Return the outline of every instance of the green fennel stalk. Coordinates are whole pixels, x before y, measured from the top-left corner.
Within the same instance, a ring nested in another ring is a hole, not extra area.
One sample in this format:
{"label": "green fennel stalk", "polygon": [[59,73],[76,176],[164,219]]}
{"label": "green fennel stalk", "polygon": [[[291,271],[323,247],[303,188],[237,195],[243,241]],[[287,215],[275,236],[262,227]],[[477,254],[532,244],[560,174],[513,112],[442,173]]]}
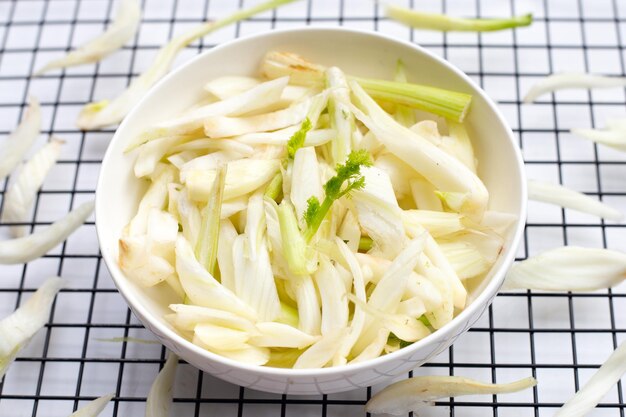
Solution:
{"label": "green fennel stalk", "polygon": [[223,199],[227,167],[223,166],[218,171],[212,187],[212,192],[202,214],[202,221],[198,241],[195,248],[195,254],[199,262],[204,266],[207,271],[213,275],[215,274],[215,268],[220,225],[221,208]]}
{"label": "green fennel stalk", "polygon": [[387,5],[385,9],[386,16],[392,19],[398,21],[414,28],[442,31],[470,31],[474,32],[491,31],[495,31],[519,27],[529,26],[533,20],[532,14],[528,14],[506,18],[464,18],[454,17],[443,14],[424,12],[418,11],[395,5]]}

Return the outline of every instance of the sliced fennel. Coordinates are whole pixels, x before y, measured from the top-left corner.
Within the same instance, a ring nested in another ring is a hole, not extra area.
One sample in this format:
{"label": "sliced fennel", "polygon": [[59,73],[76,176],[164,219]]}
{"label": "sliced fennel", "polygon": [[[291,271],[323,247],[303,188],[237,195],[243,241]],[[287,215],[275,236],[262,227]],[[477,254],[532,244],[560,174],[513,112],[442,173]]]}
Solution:
{"label": "sliced fennel", "polygon": [[165,281],[176,272],[173,266],[174,248],[177,237],[178,225],[175,219],[169,213],[153,208],[148,215],[148,223],[145,235],[125,236],[119,240],[119,264],[123,271],[138,284],[145,287],[153,286]]}
{"label": "sliced fennel", "polygon": [[203,211],[199,238],[195,247],[195,254],[200,263],[212,274],[215,272],[215,266],[217,258],[218,242],[221,219],[221,213],[225,183],[226,173],[226,168],[222,167],[218,171],[216,179],[213,184],[213,189],[208,201]]}
{"label": "sliced fennel", "polygon": [[401,251],[407,239],[402,219],[402,211],[398,205],[390,178],[385,172],[375,167],[364,167],[363,172],[364,186],[353,193],[353,198],[359,223],[372,239],[377,250],[381,251],[386,258],[393,258]]}
{"label": "sliced fennel", "polygon": [[[241,135],[235,138],[237,142],[249,145],[285,145],[297,129],[298,126],[292,126],[277,131],[252,133]],[[308,146],[320,146],[328,143],[337,135],[333,129],[325,128],[323,129],[319,129],[308,132],[305,144]]]}
{"label": "sliced fennel", "polygon": [[353,252],[362,251],[369,251],[373,245],[373,240],[368,237],[362,236],[359,223],[357,217],[352,210],[348,210],[345,214],[339,229],[337,231],[337,236],[341,238],[349,247]]}
{"label": "sliced fennel", "polygon": [[212,349],[203,344],[198,338],[194,338],[193,342],[201,347],[210,350],[214,353],[239,362],[251,365],[258,365],[256,366],[264,365],[270,360],[270,349],[261,347],[253,346],[246,343],[242,349],[230,350],[226,350]]}
{"label": "sliced fennel", "polygon": [[309,274],[290,278],[289,287],[294,295],[295,300],[297,304],[298,314],[298,328],[304,332],[312,335],[316,335],[320,334],[321,321],[320,304],[318,300],[318,295],[313,281]]}
{"label": "sliced fennel", "polygon": [[301,349],[311,345],[317,341],[319,337],[309,335],[291,326],[284,324],[272,322],[257,323],[259,335],[254,336],[250,339],[250,343],[257,346],[262,347],[294,348]]}
{"label": "sliced fennel", "polygon": [[443,211],[442,201],[437,196],[435,187],[423,177],[412,178],[409,183],[413,199],[418,209],[434,211]]}
{"label": "sliced fennel", "polygon": [[[426,278],[413,271],[407,283],[403,299],[404,300],[416,297],[420,299],[427,311],[433,311],[443,304],[442,295],[437,287]],[[366,282],[378,283],[382,277],[390,267],[392,261],[364,254],[357,254],[356,258],[365,274],[367,270]]]}
{"label": "sliced fennel", "polygon": [[553,204],[578,211],[594,215],[609,220],[619,221],[623,219],[623,213],[597,200],[563,186],[546,182],[535,180],[528,180],[528,189],[529,199]]}
{"label": "sliced fennel", "polygon": [[264,217],[263,199],[258,195],[250,198],[258,198],[258,202],[253,203],[259,207],[253,208],[251,202],[247,210],[248,214],[247,228],[245,233],[236,237],[233,243],[233,254],[234,270],[235,292],[239,298],[249,305],[256,311],[260,320],[271,321],[277,318],[280,313],[280,303],[270,261],[268,249],[261,230],[265,226],[264,222],[252,226],[251,218],[253,210],[257,210]]}
{"label": "sliced fennel", "polygon": [[626,119],[611,119],[606,122],[607,127],[604,129],[594,129],[576,128],[570,130],[575,135],[588,139],[592,141],[615,149],[621,151],[626,151]]}
{"label": "sliced fennel", "polygon": [[489,270],[493,263],[485,258],[481,252],[473,245],[467,242],[440,242],[439,245],[444,255],[450,263],[453,268],[460,279],[469,279],[481,275]]}
{"label": "sliced fennel", "polygon": [[322,368],[332,361],[333,357],[342,346],[341,342],[345,338],[347,329],[343,328],[340,328],[324,336],[304,352],[296,361],[293,366],[294,369],[318,368]]}
{"label": "sliced fennel", "polygon": [[[426,239],[426,235],[423,235],[410,242],[398,255],[385,273],[380,279],[369,298],[366,306],[381,312],[389,314],[394,313],[401,300],[411,276],[411,271],[415,268],[425,244]],[[371,317],[366,320],[363,332],[357,341],[355,348],[357,352],[362,352],[369,345],[374,342],[377,334],[381,327],[380,320],[373,320]]]}
{"label": "sliced fennel", "polygon": [[114,396],[114,394],[110,394],[98,398],[92,401],[69,416],[72,417],[97,417],[101,413],[111,400]]}
{"label": "sliced fennel", "polygon": [[213,325],[247,332],[252,335],[257,333],[254,321],[231,312],[223,310],[184,304],[173,304],[168,307],[175,313],[166,316],[169,322],[174,326],[182,330],[190,331],[200,324],[213,324]]}
{"label": "sliced fennel", "polygon": [[422,12],[391,4],[385,4],[385,13],[389,18],[418,29],[425,29],[441,31],[470,31],[475,32],[503,30],[518,27],[528,26],[532,23],[533,19],[531,14],[516,16],[509,18],[463,18],[453,17],[443,14]]}
{"label": "sliced fennel", "polygon": [[301,122],[306,118],[313,100],[312,98],[308,98],[285,109],[277,110],[273,112],[250,116],[238,117],[217,116],[209,117],[204,119],[204,134],[210,138],[217,138],[230,137],[252,133],[272,131],[288,127]]}
{"label": "sliced fennel", "polygon": [[29,106],[26,110],[20,123],[4,142],[0,152],[0,181],[6,178],[11,172],[22,160],[24,156],[37,138],[40,132],[41,122],[41,113],[39,101],[34,97],[29,97]]}
{"label": "sliced fennel", "polygon": [[467,130],[463,124],[451,121],[448,121],[449,138],[444,138],[444,146],[450,153],[454,155],[463,163],[476,175],[477,169],[477,161],[474,154],[474,150]]}
{"label": "sliced fennel", "polygon": [[[227,171],[225,180],[224,199],[229,200],[245,195],[256,190],[271,180],[279,170],[280,164],[278,160],[272,159],[240,159],[232,161],[227,164]],[[187,189],[188,196],[192,201],[199,202],[205,202],[209,199],[216,176],[215,170],[199,169],[188,170],[184,183]]]}
{"label": "sliced fennel", "polygon": [[350,294],[348,298],[357,305],[370,316],[378,322],[375,334],[373,334],[369,344],[359,354],[355,360],[360,358],[363,359],[364,352],[368,352],[364,355],[369,357],[369,353],[374,349],[382,350],[381,341],[379,339],[381,330],[386,330],[386,334],[384,338],[385,345],[388,340],[390,332],[401,341],[411,343],[421,339],[430,334],[430,330],[419,319],[423,313],[420,311],[420,315],[413,315],[405,312],[391,313],[387,313],[365,303]]}
{"label": "sliced fennel", "polygon": [[504,290],[521,289],[528,289],[544,291],[591,291],[609,288],[622,282],[626,277],[626,253],[605,249],[584,248],[572,246],[568,246],[550,250],[516,263],[512,266],[507,274],[503,287]]}
{"label": "sliced fennel", "polygon": [[73,210],[64,217],[46,228],[23,237],[2,241],[0,241],[0,264],[16,264],[29,262],[40,257],[69,237],[76,229],[80,227],[93,211],[94,207],[94,202],[87,202]]}
{"label": "sliced fennel", "polygon": [[431,405],[434,400],[450,397],[455,397],[463,395],[494,394],[512,393],[533,387],[538,383],[534,378],[527,378],[504,384],[496,384],[484,383],[466,378],[455,376],[420,376],[407,379],[390,385],[372,397],[365,406],[366,412],[376,414],[385,413],[393,415],[400,415],[417,411],[425,406]]}
{"label": "sliced fennel", "polygon": [[29,341],[48,321],[53,302],[58,292],[64,285],[66,281],[55,277],[47,280],[32,296],[10,315],[0,320],[0,379],[2,379],[11,363],[15,360],[20,351]]}
{"label": "sliced fennel", "polygon": [[324,193],[319,172],[319,165],[314,147],[305,147],[296,152],[291,171],[292,178],[289,197],[295,208],[300,224],[303,224],[303,218],[307,208],[309,199],[315,198],[319,201],[323,199]]}
{"label": "sliced fennel", "polygon": [[254,311],[231,291],[220,284],[196,259],[190,245],[183,237],[179,237],[176,242],[176,269],[181,283],[188,298],[193,304],[205,307],[220,309],[234,313],[250,319],[256,319],[257,315]]}
{"label": "sliced fennel", "polygon": [[320,261],[320,265],[315,274],[315,282],[320,293],[322,314],[321,323],[321,334],[326,335],[334,331],[347,327],[349,319],[349,311],[346,287],[341,281],[337,271],[330,261],[324,257]]}
{"label": "sliced fennel", "polygon": [[223,100],[242,93],[256,87],[260,83],[256,78],[245,76],[222,76],[210,81],[204,85],[204,90],[221,100]]}
{"label": "sliced fennel", "polygon": [[136,146],[156,138],[177,135],[184,135],[196,133],[204,127],[204,120],[210,117],[225,116],[234,116],[251,112],[265,107],[279,100],[283,91],[287,84],[288,79],[284,77],[261,84],[250,90],[224,100],[205,105],[192,111],[188,114],[159,124],[145,131],[132,143],[128,146],[127,150],[131,150]]}
{"label": "sliced fennel", "polygon": [[227,17],[216,21],[204,23],[174,38],[161,48],[151,66],[137,78],[133,80],[125,91],[112,100],[104,100],[86,105],[82,110],[77,121],[78,127],[84,130],[91,130],[100,128],[120,122],[126,115],[154,84],[169,72],[171,66],[179,51],[196,40],[214,31],[257,14],[283,5],[291,2],[294,0],[270,0],[247,9],[240,10]]}
{"label": "sliced fennel", "polygon": [[439,189],[461,196],[453,209],[467,213],[473,217],[480,218],[485,210],[488,200],[488,192],[482,181],[461,162],[433,145],[425,139],[399,124],[380,107],[358,84],[353,82],[351,85],[353,94],[357,97],[359,105],[364,109],[365,113],[353,105],[353,112],[360,121],[373,131],[376,136],[382,141],[389,151],[412,167]]}
{"label": "sliced fennel", "polygon": [[581,89],[622,87],[626,86],[626,77],[611,77],[599,75],[580,73],[559,73],[557,74],[552,74],[542,79],[533,85],[526,94],[523,100],[524,103],[531,103],[541,96],[548,93],[559,90],[577,88]]}
{"label": "sliced fennel", "polygon": [[178,356],[170,352],[164,366],[155,379],[151,387],[146,400],[146,410],[145,415],[152,417],[168,417],[173,397],[173,388],[176,375],[176,370],[178,363]]}
{"label": "sliced fennel", "polygon": [[429,116],[405,106],[421,100],[425,107],[459,121],[467,110],[471,96],[406,83],[406,73],[399,72],[394,82],[347,77],[340,68],[316,66],[290,54],[268,54],[262,65],[269,81],[238,75],[218,78],[207,83],[198,103],[156,125],[146,126],[129,146],[137,148],[134,174],[148,185],[135,214],[121,233],[118,263],[129,279],[173,303],[165,317],[171,327],[200,348],[245,364],[299,368],[338,366],[370,360],[422,339],[446,325],[465,307],[468,289],[487,274],[499,256],[511,225],[517,220],[511,215],[488,210],[489,195],[478,175],[469,131],[463,124]]}
{"label": "sliced fennel", "polygon": [[440,211],[418,210],[404,210],[402,213],[402,222],[408,227],[413,227],[420,226],[425,228],[433,237],[437,238],[461,231],[466,228],[462,222],[463,216],[457,213],[453,213]]}
{"label": "sliced fennel", "polygon": [[[357,80],[360,85],[370,94],[376,98],[418,108],[454,120],[462,122],[469,109],[471,102],[471,95],[433,87],[402,82],[363,78],[351,78]],[[298,85],[318,86],[324,84],[326,67],[308,61],[297,54],[275,51],[267,53],[263,61],[261,70],[262,74],[271,79],[288,75],[291,77],[291,82]]]}
{"label": "sliced fennel", "polygon": [[141,8],[139,0],[122,0],[118,8],[116,16],[110,26],[100,35],[82,45],[74,51],[69,52],[66,56],[52,61],[48,63],[34,74],[35,77],[51,70],[97,62],[119,49],[131,39],[136,33],[139,27],[141,16]]}
{"label": "sliced fennel", "polygon": [[[364,310],[356,305],[352,320],[344,337],[340,337],[340,347],[335,353],[333,360],[333,367],[347,363],[347,359],[364,329],[366,317]],[[336,237],[335,244],[339,254],[336,260],[344,263],[353,277],[352,285],[355,298],[365,303],[367,297],[364,279],[362,270],[354,254],[342,240]],[[342,329],[337,332],[343,333]]]}
{"label": "sliced fennel", "polygon": [[555,417],[582,417],[594,408],[606,394],[621,378],[626,371],[626,343],[622,343],[609,357],[583,387],[554,414]]}
{"label": "sliced fennel", "polygon": [[208,324],[199,324],[194,327],[194,339],[199,341],[201,346],[208,350],[236,351],[246,349],[248,346],[247,342],[251,338],[247,332],[219,326],[206,323]]}
{"label": "sliced fennel", "polygon": [[354,79],[371,97],[388,102],[393,102],[423,110],[446,118],[454,121],[463,122],[470,108],[472,96],[468,94],[465,94],[422,85],[374,79],[367,79],[356,77]]}
{"label": "sliced fennel", "polygon": [[219,228],[219,233],[217,245],[217,260],[220,273],[220,280],[221,284],[231,291],[235,291],[234,263],[233,258],[233,245],[238,234],[232,222],[228,218],[221,221]]}
{"label": "sliced fennel", "polygon": [[[61,151],[61,147],[64,142],[57,139],[53,139],[43,147],[29,160],[21,166],[14,180],[12,180],[4,197],[4,206],[1,218],[2,222],[11,223],[22,223],[27,221],[29,213],[36,196],[37,192],[42,185],[49,171],[54,165]],[[14,237],[22,237],[27,234],[28,227],[24,225],[16,225],[11,227],[11,231]]]}
{"label": "sliced fennel", "polygon": [[315,265],[308,261],[312,252],[305,239],[302,235],[298,226],[297,218],[292,204],[284,199],[282,203],[278,206],[277,213],[282,241],[286,243],[281,245],[283,249],[283,255],[288,265],[291,272],[296,275],[306,275],[315,271]]}
{"label": "sliced fennel", "polygon": [[[416,122],[415,117],[415,113],[410,107],[402,105],[398,105],[395,115],[395,117],[399,122],[405,126],[411,126]],[[408,83],[408,78],[406,72],[406,68],[403,61],[400,59],[398,59],[396,65],[394,79],[394,81],[399,82]]]}

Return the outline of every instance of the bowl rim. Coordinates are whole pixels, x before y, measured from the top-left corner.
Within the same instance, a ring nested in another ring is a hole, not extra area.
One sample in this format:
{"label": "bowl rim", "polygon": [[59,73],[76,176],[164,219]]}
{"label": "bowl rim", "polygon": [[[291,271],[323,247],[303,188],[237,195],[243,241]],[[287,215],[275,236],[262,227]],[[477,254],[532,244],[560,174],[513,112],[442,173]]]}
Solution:
{"label": "bowl rim", "polygon": [[[487,304],[496,295],[504,280],[506,272],[513,262],[525,228],[527,209],[527,189],[523,158],[510,126],[494,102],[479,85],[461,70],[445,59],[417,44],[375,31],[334,26],[308,26],[299,28],[276,29],[237,38],[220,44],[199,54],[169,73],[156,83],[132,109],[117,128],[107,147],[102,163],[96,188],[95,205],[95,227],[102,256],[118,291],[141,321],[146,320],[160,332],[159,336],[164,335],[171,343],[208,360],[243,371],[278,377],[328,377],[339,374],[362,371],[399,359],[428,345],[435,345],[447,336],[460,322],[470,317]],[[117,260],[112,252],[103,245],[102,225],[98,213],[105,210],[106,198],[98,191],[103,188],[104,174],[112,158],[113,144],[121,139],[121,134],[140,108],[151,99],[152,95],[180,71],[196,64],[207,55],[258,38],[284,36],[296,32],[336,32],[338,36],[347,33],[358,36],[378,38],[410,48],[415,52],[423,54],[449,69],[459,78],[474,89],[485,101],[492,113],[506,130],[506,135],[514,151],[516,166],[520,179],[520,205],[518,209],[520,214],[510,244],[503,255],[502,264],[476,299],[448,323],[425,338],[394,352],[361,362],[325,368],[309,368],[305,369],[279,368],[246,364],[222,356],[201,348],[183,337],[170,327],[155,318],[128,289],[127,276],[115,268],[109,268],[109,265],[117,265]]]}

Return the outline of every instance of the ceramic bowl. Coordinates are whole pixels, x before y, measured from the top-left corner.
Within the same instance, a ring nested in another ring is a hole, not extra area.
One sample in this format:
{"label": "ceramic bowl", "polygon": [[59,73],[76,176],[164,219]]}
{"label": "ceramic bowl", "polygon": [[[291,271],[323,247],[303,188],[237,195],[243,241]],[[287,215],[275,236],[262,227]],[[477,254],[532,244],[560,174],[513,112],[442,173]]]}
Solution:
{"label": "ceramic bowl", "polygon": [[[96,194],[96,225],[102,254],[117,288],[139,320],[169,349],[191,364],[223,380],[249,388],[276,393],[305,394],[335,393],[376,384],[418,367],[448,347],[480,317],[495,297],[512,262],[522,234],[526,212],[526,190],[523,163],[517,143],[505,120],[494,103],[469,77],[446,61],[419,46],[376,33],[338,28],[316,28],[273,31],[235,40],[206,51],[171,73],[155,86],[124,120],[113,137],[102,163]],[[350,74],[390,79],[398,57],[404,61],[411,81],[473,94],[473,103],[467,121],[479,163],[479,173],[490,193],[490,209],[515,214],[519,220],[511,229],[501,256],[485,279],[469,291],[469,305],[452,321],[426,338],[398,351],[369,361],[332,368],[302,370],[282,369],[245,365],[201,349],[179,335],[164,319],[169,300],[161,294],[138,287],[125,276],[118,266],[118,239],[123,228],[135,212],[146,185],[133,175],[134,153],[124,154],[125,145],[141,130],[180,112],[202,97],[202,86],[208,81],[222,75],[256,75],[259,63],[266,52],[275,49],[298,53],[315,62],[338,66]]]}

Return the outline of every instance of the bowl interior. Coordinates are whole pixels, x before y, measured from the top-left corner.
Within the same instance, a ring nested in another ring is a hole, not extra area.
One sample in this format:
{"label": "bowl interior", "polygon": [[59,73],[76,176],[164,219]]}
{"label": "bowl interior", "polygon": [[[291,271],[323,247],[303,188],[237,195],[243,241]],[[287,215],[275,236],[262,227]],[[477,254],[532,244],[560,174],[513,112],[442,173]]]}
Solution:
{"label": "bowl interior", "polygon": [[[467,120],[479,163],[479,174],[490,192],[490,209],[515,214],[524,221],[525,188],[519,152],[512,141],[510,130],[483,93],[471,84],[468,78],[457,70],[426,52],[413,46],[372,33],[325,28],[313,28],[305,30],[272,32],[223,45],[206,52],[170,75],[155,87],[124,121],[114,136],[103,162],[97,192],[96,220],[102,253],[119,290],[135,310],[139,309],[148,320],[169,327],[163,318],[169,302],[167,293],[139,288],[124,277],[117,265],[118,239],[123,228],[134,214],[145,184],[133,176],[132,168],[136,154],[123,154],[124,146],[141,130],[159,121],[173,117],[203,97],[202,86],[208,81],[221,75],[257,75],[259,63],[266,52],[275,49],[298,53],[311,60],[322,64],[340,66],[346,73],[362,76],[391,79],[397,59],[401,58],[405,63],[410,81],[470,93],[475,97]],[[499,286],[503,273],[500,268],[509,262],[518,240],[520,225],[512,227],[507,238],[505,250],[487,278],[470,290],[470,300],[474,300],[490,283],[495,275],[499,282],[491,285]]]}

